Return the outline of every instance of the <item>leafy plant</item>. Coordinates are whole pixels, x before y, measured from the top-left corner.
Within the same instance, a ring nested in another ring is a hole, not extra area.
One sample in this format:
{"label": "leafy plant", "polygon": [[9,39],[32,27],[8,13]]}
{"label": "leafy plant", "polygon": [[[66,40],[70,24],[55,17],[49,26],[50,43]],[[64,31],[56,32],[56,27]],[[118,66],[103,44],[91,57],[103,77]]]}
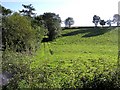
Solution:
{"label": "leafy plant", "polygon": [[28,51],[26,50],[30,51],[35,49],[36,43],[37,43],[36,38],[42,40],[39,38],[43,38],[39,36],[41,35],[39,34],[43,35],[40,33],[37,34],[37,33],[40,28],[36,28],[36,30],[32,27],[31,26],[31,21],[29,21],[26,17],[22,16],[21,17],[18,13],[14,13],[13,15],[6,18],[5,19],[3,22],[3,30],[2,34],[3,33],[2,37],[3,39],[3,43],[5,48],[9,48],[13,50],[21,52],[22,51]]}

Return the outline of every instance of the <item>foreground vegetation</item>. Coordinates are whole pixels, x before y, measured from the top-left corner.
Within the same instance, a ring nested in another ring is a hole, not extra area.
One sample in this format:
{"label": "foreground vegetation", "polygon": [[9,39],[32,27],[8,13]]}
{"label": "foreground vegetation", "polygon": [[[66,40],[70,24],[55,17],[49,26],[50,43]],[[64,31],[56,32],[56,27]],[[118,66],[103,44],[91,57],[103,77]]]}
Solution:
{"label": "foreground vegetation", "polygon": [[[26,88],[33,88],[31,89],[40,88],[104,88],[102,89],[111,88],[120,88],[120,81],[118,63],[118,28],[112,27],[88,27],[72,29],[68,28],[62,30],[60,24],[61,20],[58,14],[52,13],[45,13],[42,15],[36,16],[32,16],[34,15],[35,7],[34,9],[31,3],[30,5],[21,5],[25,8],[18,13],[12,13],[12,11],[1,6],[2,10],[2,16],[3,14],[2,21],[2,52],[2,72],[0,73],[0,77],[3,81],[0,85],[6,90],[15,90],[19,88],[21,89]],[[70,28],[70,23],[68,23]],[[74,23],[73,19],[72,23]]]}
{"label": "foreground vegetation", "polygon": [[49,42],[42,42],[41,47],[35,54],[31,55],[29,54],[10,51],[7,51],[7,50],[3,52],[3,71],[7,71],[10,72],[12,78],[10,78],[10,83],[6,84],[4,88],[10,89],[21,88],[70,88],[104,88],[102,89],[109,88],[118,88],[120,87],[119,78],[118,80],[116,69],[117,69],[118,51],[118,28],[114,28],[113,27],[109,28],[92,28],[70,29],[66,29],[62,31],[62,36],[53,41]]}

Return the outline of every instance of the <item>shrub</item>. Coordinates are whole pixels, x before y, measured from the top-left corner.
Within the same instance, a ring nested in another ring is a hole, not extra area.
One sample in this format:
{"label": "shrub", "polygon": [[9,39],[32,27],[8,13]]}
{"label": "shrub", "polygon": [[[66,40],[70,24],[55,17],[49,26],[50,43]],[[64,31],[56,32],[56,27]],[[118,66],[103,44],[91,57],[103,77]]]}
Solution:
{"label": "shrub", "polygon": [[29,75],[31,74],[30,67],[29,69],[30,65],[31,60],[30,57],[27,56],[20,53],[18,53],[8,50],[10,51],[6,50],[3,52],[2,65],[2,70],[3,74],[7,77],[8,81],[6,85],[5,83],[3,86],[3,90],[5,89],[6,90],[6,89],[9,90],[15,90],[21,87],[19,84],[20,82],[24,80],[26,82],[26,86],[29,85]]}
{"label": "shrub", "polygon": [[3,44],[5,47],[6,48],[13,49],[11,50],[17,51],[21,51],[34,50],[36,45],[37,40],[36,42],[36,40],[40,39],[41,40],[40,38],[43,38],[38,34],[37,34],[39,30],[40,32],[40,27],[34,28],[31,26],[31,21],[26,18],[27,17],[21,16],[17,13],[15,13],[11,16],[7,17],[3,20],[2,36],[3,40]]}

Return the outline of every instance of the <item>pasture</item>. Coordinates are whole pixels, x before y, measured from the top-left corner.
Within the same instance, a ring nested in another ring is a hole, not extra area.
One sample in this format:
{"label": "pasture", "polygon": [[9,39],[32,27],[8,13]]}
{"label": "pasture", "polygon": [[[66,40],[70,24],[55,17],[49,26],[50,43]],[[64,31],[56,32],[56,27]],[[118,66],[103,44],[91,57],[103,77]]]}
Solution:
{"label": "pasture", "polygon": [[50,89],[57,88],[100,88],[104,89],[111,88],[118,88],[120,85],[118,77],[117,78],[118,74],[116,73],[118,65],[117,63],[118,61],[118,28],[113,27],[107,28],[109,27],[99,28],[101,27],[95,28],[87,28],[83,28],[69,29],[65,29],[61,31],[61,36],[56,39],[57,40],[46,42],[42,42],[40,46],[40,48],[36,53],[32,55],[10,51],[8,50],[4,52],[3,53],[3,58],[4,62],[2,62],[3,67],[1,68],[5,71],[7,71],[11,72],[10,83],[4,87],[4,89],[8,88],[12,90],[16,88],[34,88],[32,89],[39,88],[52,88]]}
{"label": "pasture", "polygon": [[[111,77],[113,76],[117,67],[118,53],[118,28],[110,27],[112,28],[91,28],[71,29],[66,29],[62,31],[62,36],[61,36],[54,41],[50,42],[43,42],[40,51],[39,49],[33,59],[33,61],[30,65],[31,70],[36,70],[36,69],[41,72],[37,72],[43,77],[43,82],[39,83],[38,83],[36,87],[42,87],[47,88],[45,87],[56,88],[83,88],[88,87],[86,88],[97,87],[104,87],[108,84],[108,87],[112,87],[107,83],[109,82],[111,83],[113,78]],[[37,74],[34,76],[39,77]],[[95,78],[98,77],[97,79]]]}

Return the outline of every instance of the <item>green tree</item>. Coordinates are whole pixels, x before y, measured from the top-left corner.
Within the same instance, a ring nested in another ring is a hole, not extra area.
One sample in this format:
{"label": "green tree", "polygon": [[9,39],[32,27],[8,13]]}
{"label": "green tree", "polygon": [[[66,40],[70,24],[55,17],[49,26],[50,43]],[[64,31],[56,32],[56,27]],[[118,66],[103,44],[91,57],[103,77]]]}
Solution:
{"label": "green tree", "polygon": [[65,26],[68,27],[72,27],[70,26],[74,24],[74,21],[72,17],[68,17],[65,21]]}
{"label": "green tree", "polygon": [[35,17],[32,16],[36,14],[32,12],[36,10],[35,9],[32,5],[33,4],[25,5],[23,4],[21,5],[25,8],[20,11],[19,12],[24,16],[28,16],[26,17],[30,22],[31,20],[31,25],[34,30],[36,30],[36,34],[34,35],[36,35],[37,43],[36,49],[39,48],[40,44],[42,40],[42,38],[44,34],[45,29],[44,28],[40,22],[36,19],[36,16],[33,16]]}
{"label": "green tree", "polygon": [[43,19],[43,15],[40,15],[35,17],[34,18],[32,21],[33,24],[31,25],[35,25],[32,27],[36,26],[40,26],[42,28],[42,32],[44,32],[41,34],[46,36],[48,32],[48,30],[49,29],[45,28],[45,21]]}
{"label": "green tree", "polygon": [[45,25],[45,21],[43,19],[43,15],[39,15],[35,17],[34,17],[36,25],[37,24],[43,26]]}
{"label": "green tree", "polygon": [[108,27],[111,27],[111,25],[113,22],[113,20],[110,20],[110,19],[106,21],[106,24],[110,26]]}
{"label": "green tree", "polygon": [[95,15],[93,17],[93,21],[92,21],[95,25],[96,28],[97,26],[100,21],[101,20],[99,16]]}
{"label": "green tree", "polygon": [[31,21],[29,21],[26,17],[22,16],[21,17],[18,13],[14,13],[14,14],[6,18],[5,19],[3,22],[3,26],[2,30],[3,28],[2,33],[3,31],[2,38],[3,44],[7,49],[9,48],[13,50],[21,51],[32,50],[30,49],[35,49],[36,42],[36,38],[35,33],[36,35],[36,30],[33,30],[35,29],[31,27]]}
{"label": "green tree", "polygon": [[113,22],[118,24],[116,25],[119,26],[120,24],[120,15],[118,14],[114,14],[113,18]]}
{"label": "green tree", "polygon": [[13,10],[7,9],[4,7],[0,5],[0,10],[1,8],[0,13],[2,13],[2,16],[6,16],[11,15],[12,11]]}
{"label": "green tree", "polygon": [[44,24],[45,28],[49,29],[48,30],[48,33],[47,33],[49,40],[53,40],[60,35],[61,27],[61,23],[60,25],[61,21],[61,17],[60,19],[59,15],[57,15],[54,13],[44,13],[42,17],[43,21],[44,19]]}
{"label": "green tree", "polygon": [[23,15],[31,17],[33,17],[31,16],[36,14],[32,12],[36,10],[35,9],[32,5],[33,4],[25,5],[23,4],[21,5],[25,8],[20,11],[19,12]]}
{"label": "green tree", "polygon": [[100,20],[100,25],[102,25],[102,27],[107,23],[103,20]]}

